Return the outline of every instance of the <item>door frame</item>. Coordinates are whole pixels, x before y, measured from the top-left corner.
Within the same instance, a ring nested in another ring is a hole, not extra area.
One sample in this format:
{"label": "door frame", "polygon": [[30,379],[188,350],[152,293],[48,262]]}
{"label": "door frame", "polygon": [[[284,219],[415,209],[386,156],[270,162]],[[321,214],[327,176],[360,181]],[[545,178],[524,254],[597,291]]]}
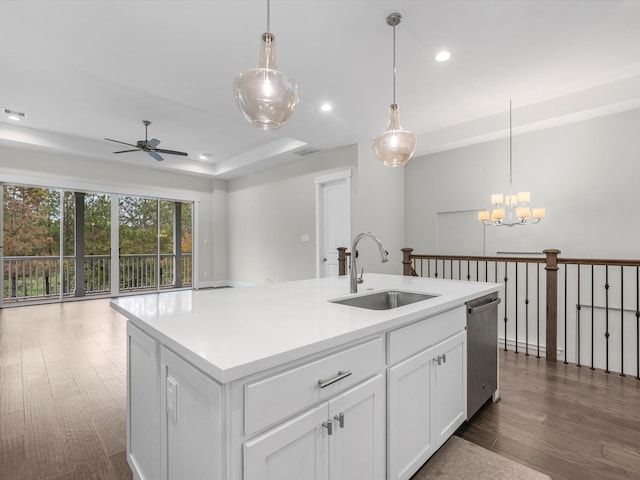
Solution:
{"label": "door frame", "polygon": [[346,238],[350,240],[351,236],[351,184],[352,170],[348,169],[319,176],[314,178],[316,200],[316,250],[315,254],[316,258],[316,278],[321,278],[322,262],[322,254],[321,250],[322,244],[324,222],[323,201],[323,188],[325,184],[332,183],[342,180],[345,186],[345,210]]}

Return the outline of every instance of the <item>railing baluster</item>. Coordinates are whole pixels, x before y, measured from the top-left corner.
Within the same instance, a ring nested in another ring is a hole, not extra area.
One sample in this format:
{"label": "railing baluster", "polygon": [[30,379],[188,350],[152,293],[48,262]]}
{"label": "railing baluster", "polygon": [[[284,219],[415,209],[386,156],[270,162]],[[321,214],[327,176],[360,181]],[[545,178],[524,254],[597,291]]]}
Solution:
{"label": "railing baluster", "polygon": [[[505,298],[504,307],[504,351],[507,351],[507,333],[508,311],[508,299],[507,288],[508,284],[507,267],[507,263],[505,260],[504,265],[504,289],[505,293],[504,298]],[[517,340],[516,342],[516,349],[517,347]],[[497,272],[497,266],[496,270]],[[497,265],[497,261],[496,264]]]}
{"label": "railing baluster", "polygon": [[592,263],[591,268],[591,365],[590,369],[595,371],[594,346],[594,339],[595,335],[594,328],[594,313],[595,311],[594,286],[595,281],[594,276],[594,266]]}
{"label": "railing baluster", "polygon": [[525,356],[529,356],[529,300],[528,296],[529,292],[529,266],[528,262],[524,262],[525,268],[525,290],[524,294],[525,316]]}
{"label": "railing baluster", "polygon": [[[519,292],[518,283],[519,279],[518,270],[518,262],[514,262],[515,276],[515,296],[514,300],[515,312],[515,354],[519,354],[518,345],[518,290]],[[505,261],[505,269],[507,264]]]}
{"label": "railing baluster", "polygon": [[636,379],[640,381],[640,267],[636,265],[636,310],[635,314],[636,318]]}
{"label": "railing baluster", "polygon": [[624,299],[624,267],[620,265],[620,271],[621,275],[620,279],[621,283],[620,290],[621,294],[620,303],[620,311],[621,315],[620,322],[621,320],[620,329],[620,353],[621,361],[620,372],[620,376],[625,376],[624,371]]}
{"label": "railing baluster", "polygon": [[608,265],[605,265],[605,336],[605,362],[606,364],[605,373],[610,373],[609,368],[609,340],[610,336],[609,327],[609,290],[610,286],[608,280]]}
{"label": "railing baluster", "polygon": [[568,276],[567,269],[567,263],[564,266],[564,356],[564,364],[568,364],[567,357],[567,297],[568,293],[567,288],[567,280]]}
{"label": "railing baluster", "polygon": [[537,262],[536,267],[537,274],[536,277],[537,293],[536,291],[537,305],[536,309],[537,313],[537,353],[536,358],[540,359],[540,300],[540,271],[541,265]]}
{"label": "railing baluster", "polygon": [[580,272],[580,263],[577,266],[577,317],[576,321],[577,337],[577,366],[580,367],[582,366],[580,361],[581,347],[581,338],[580,325],[581,313],[580,290],[581,283]]}

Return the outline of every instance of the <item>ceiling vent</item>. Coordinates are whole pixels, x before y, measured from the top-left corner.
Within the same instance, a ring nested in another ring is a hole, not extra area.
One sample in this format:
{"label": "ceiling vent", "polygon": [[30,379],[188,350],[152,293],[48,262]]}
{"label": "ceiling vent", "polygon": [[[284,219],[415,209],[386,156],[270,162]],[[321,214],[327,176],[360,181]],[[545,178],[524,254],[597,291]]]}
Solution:
{"label": "ceiling vent", "polygon": [[310,146],[306,145],[290,152],[296,155],[303,156],[307,156],[316,153],[320,152],[321,150],[317,148]]}

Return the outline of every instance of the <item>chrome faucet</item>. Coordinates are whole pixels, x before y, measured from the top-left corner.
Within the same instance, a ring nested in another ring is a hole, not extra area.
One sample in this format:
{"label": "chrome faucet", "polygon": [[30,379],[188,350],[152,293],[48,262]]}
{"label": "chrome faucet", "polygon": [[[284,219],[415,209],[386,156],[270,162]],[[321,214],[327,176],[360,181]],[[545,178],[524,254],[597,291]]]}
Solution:
{"label": "chrome faucet", "polygon": [[356,247],[359,240],[366,236],[369,236],[377,242],[380,253],[381,259],[383,263],[388,261],[388,253],[385,249],[380,239],[374,234],[370,232],[364,232],[357,235],[353,241],[352,245],[351,254],[350,290],[351,293],[357,293],[357,284],[362,282],[362,277],[358,280],[357,273],[357,252]]}

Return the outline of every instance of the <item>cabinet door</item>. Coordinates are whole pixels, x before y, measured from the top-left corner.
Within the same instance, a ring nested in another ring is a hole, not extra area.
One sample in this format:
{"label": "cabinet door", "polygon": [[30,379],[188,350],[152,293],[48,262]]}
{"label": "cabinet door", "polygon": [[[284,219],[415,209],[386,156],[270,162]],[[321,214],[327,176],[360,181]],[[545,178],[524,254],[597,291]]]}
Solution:
{"label": "cabinet door", "polygon": [[132,324],[127,321],[127,452],[129,462],[135,473],[135,477],[144,480],[150,480],[159,478],[159,471],[160,445],[159,440],[160,400],[159,396],[160,382],[159,344]]}
{"label": "cabinet door", "polygon": [[163,479],[168,480],[201,479],[222,480],[222,438],[221,403],[221,387],[216,382],[162,346],[161,351],[162,393],[161,397],[162,425],[161,439],[163,454],[162,461]]}
{"label": "cabinet door", "polygon": [[330,450],[329,463],[331,480],[350,480],[360,478],[370,480],[385,480],[385,446],[386,442],[385,413],[385,378],[380,374],[375,377],[344,393],[329,402],[329,416],[333,424],[333,433],[330,437]]}
{"label": "cabinet door", "polygon": [[423,351],[388,369],[387,373],[388,407],[387,429],[388,427],[387,459],[388,479],[393,480],[410,478],[431,455],[435,451],[434,432],[431,425],[432,411],[432,360],[435,352],[434,348]]}
{"label": "cabinet door", "polygon": [[328,403],[324,403],[287,422],[272,429],[252,440],[245,443],[243,460],[245,480],[283,480],[287,479],[304,480],[328,480],[329,476],[328,461],[329,437],[327,429],[321,425],[328,420]]}
{"label": "cabinet door", "polygon": [[466,419],[466,332],[461,332],[438,345],[434,356],[441,359],[433,363],[434,367],[433,374],[434,385],[433,389],[434,397],[434,421],[436,448],[443,444]]}

